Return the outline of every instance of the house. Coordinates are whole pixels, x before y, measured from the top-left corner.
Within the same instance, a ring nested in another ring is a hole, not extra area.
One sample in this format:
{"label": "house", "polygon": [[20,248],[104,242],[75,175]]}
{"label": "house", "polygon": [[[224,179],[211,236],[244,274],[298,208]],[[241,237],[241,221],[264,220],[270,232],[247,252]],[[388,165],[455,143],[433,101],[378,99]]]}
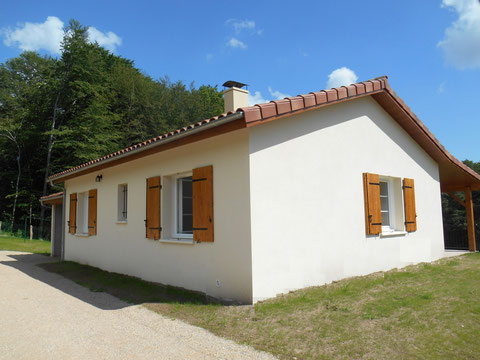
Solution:
{"label": "house", "polygon": [[251,303],[299,288],[327,283],[340,279],[437,259],[445,256],[442,225],[441,192],[465,191],[471,250],[475,250],[471,190],[480,190],[480,176],[451,155],[428,130],[391,88],[386,77],[247,107],[247,93],[240,83],[228,82],[225,97],[226,113],[155,138],[51,176],[51,184],[63,184],[63,223],[52,226],[62,232],[54,237],[54,244],[60,238],[62,258],[149,280],[203,292],[213,297]]}

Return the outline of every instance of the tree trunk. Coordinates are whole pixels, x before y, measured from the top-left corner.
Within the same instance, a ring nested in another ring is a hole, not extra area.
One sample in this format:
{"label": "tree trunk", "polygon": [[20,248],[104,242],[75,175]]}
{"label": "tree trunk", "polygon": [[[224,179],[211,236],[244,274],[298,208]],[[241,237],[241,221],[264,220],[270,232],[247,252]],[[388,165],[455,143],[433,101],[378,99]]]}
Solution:
{"label": "tree trunk", "polygon": [[[55,101],[53,114],[51,126],[51,132],[49,136],[47,148],[47,153],[46,166],[43,185],[42,196],[46,196],[48,179],[50,167],[51,158],[51,154],[53,146],[53,133],[52,133],[55,128],[57,115],[57,109],[61,94],[61,89],[57,94],[56,101]],[[40,213],[40,221],[39,232],[42,236],[43,231],[45,212],[45,207],[42,203]]]}
{"label": "tree trunk", "polygon": [[12,232],[15,223],[15,219],[16,207],[18,196],[19,188],[19,184],[21,173],[21,161],[20,163],[21,157],[21,153],[20,149],[17,144],[18,153],[17,158],[17,164],[18,168],[17,175],[16,183],[14,200],[12,214]]}

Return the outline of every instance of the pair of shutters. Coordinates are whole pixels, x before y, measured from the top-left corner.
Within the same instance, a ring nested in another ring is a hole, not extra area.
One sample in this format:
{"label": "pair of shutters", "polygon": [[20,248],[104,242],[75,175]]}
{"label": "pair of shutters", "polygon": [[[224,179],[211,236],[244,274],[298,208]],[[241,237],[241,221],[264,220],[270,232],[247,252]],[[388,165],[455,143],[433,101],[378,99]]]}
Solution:
{"label": "pair of shutters", "polygon": [[[378,174],[363,173],[363,178],[365,202],[365,215],[366,233],[369,235],[376,235],[382,233],[381,207],[380,192],[380,179]],[[414,180],[405,178],[403,182],[404,204],[406,232],[413,232],[417,230],[417,226],[415,200]]]}
{"label": "pair of shutters", "polygon": [[[192,179],[193,185],[193,239],[197,242],[214,242],[213,223],[213,166],[207,166],[205,167],[193,169]],[[161,205],[161,181],[160,176],[147,178],[146,213],[146,237],[150,239],[159,240],[161,233],[161,215],[160,211]]]}
{"label": "pair of shutters", "polygon": [[[88,202],[88,235],[97,235],[97,189],[93,189],[89,191]],[[74,235],[77,231],[77,193],[70,194],[70,198],[69,225],[69,233]]]}

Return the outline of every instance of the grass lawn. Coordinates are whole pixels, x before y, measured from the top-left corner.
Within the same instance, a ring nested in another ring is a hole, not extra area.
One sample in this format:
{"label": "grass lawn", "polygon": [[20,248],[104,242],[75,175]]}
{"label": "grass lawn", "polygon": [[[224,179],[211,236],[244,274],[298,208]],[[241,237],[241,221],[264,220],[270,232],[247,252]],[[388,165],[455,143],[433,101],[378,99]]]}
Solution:
{"label": "grass lawn", "polygon": [[44,264],[44,268],[64,275],[96,291],[105,291],[132,303],[143,303],[150,309],[166,316],[182,320],[207,329],[214,333],[274,354],[282,359],[341,359],[350,358],[383,359],[463,359],[480,358],[478,351],[478,337],[480,333],[480,252],[438,261],[433,264],[422,264],[401,269],[343,280],[324,286],[304,289],[250,306],[226,306],[212,303],[206,304],[204,297],[197,294],[146,282],[132,277],[105,272],[98,269],[69,262]]}
{"label": "grass lawn", "polygon": [[38,253],[50,255],[51,251],[51,245],[50,241],[40,240],[33,240],[31,241],[27,239],[25,242],[23,238],[14,237],[4,234],[0,234],[0,250],[6,250],[27,252]]}

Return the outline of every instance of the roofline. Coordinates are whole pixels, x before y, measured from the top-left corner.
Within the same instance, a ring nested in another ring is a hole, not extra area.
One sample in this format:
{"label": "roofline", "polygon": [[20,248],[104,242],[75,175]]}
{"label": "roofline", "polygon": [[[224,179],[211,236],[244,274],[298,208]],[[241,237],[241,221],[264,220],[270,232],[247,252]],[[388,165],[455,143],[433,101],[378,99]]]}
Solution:
{"label": "roofline", "polygon": [[[450,180],[458,177],[458,181],[447,181],[442,184],[442,191],[449,191],[454,188],[460,190],[469,185],[473,190],[480,190],[480,175],[461,162],[448,152],[422,122],[394,91],[389,85],[387,76],[382,76],[367,81],[297,96],[237,109],[235,113],[231,112],[199,122],[105,156],[51,176],[47,180],[58,183],[71,178],[95,171],[97,167],[101,169],[118,164],[121,159],[135,158],[152,154],[156,148],[161,146],[231,122],[226,128],[222,127],[223,131],[211,134],[213,136],[244,127],[256,126],[270,121],[354,99],[370,96],[401,125],[413,140],[417,142],[432,159],[437,162],[442,170]],[[189,139],[185,140],[171,146],[183,146]],[[232,127],[234,121],[243,126]],[[149,150],[153,150],[143,155],[134,156]],[[199,141],[194,136],[190,142]]]}
{"label": "roofline", "polygon": [[49,195],[43,196],[39,199],[42,204],[42,205],[49,204],[49,205],[56,204],[63,202],[63,197],[64,193],[62,192],[57,192],[59,193],[54,193]]}
{"label": "roofline", "polygon": [[60,179],[74,175],[78,173],[86,171],[101,165],[140,153],[165,144],[209,129],[244,118],[243,112],[237,110],[237,112],[212,120],[207,123],[179,132],[156,141],[154,141],[117,155],[111,154],[99,159],[98,161],[90,163],[86,163],[77,167],[70,171],[69,170],[50,176],[48,180],[58,183]]}

